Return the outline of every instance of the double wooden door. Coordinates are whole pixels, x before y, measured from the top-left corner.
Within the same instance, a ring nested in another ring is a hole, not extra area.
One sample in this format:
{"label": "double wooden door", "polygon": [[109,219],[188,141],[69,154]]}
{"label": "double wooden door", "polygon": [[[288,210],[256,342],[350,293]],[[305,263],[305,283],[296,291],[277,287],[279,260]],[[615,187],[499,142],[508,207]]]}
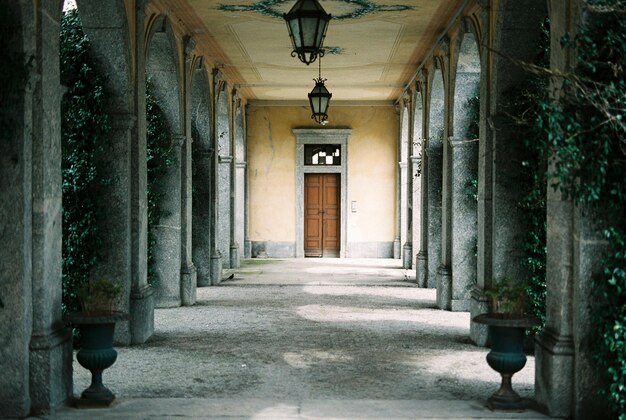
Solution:
{"label": "double wooden door", "polygon": [[306,257],[339,257],[340,245],[340,174],[305,174],[304,215],[304,249]]}

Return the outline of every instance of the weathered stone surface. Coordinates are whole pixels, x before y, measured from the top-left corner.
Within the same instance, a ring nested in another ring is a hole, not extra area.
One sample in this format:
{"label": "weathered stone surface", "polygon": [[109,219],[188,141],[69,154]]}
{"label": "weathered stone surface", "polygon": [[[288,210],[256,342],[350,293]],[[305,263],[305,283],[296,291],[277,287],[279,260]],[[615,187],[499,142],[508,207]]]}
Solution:
{"label": "weathered stone surface", "polygon": [[219,156],[218,179],[218,201],[219,205],[218,210],[217,235],[218,241],[218,248],[221,254],[224,258],[224,268],[230,268],[231,224],[230,196],[231,192],[231,172],[232,156]]}

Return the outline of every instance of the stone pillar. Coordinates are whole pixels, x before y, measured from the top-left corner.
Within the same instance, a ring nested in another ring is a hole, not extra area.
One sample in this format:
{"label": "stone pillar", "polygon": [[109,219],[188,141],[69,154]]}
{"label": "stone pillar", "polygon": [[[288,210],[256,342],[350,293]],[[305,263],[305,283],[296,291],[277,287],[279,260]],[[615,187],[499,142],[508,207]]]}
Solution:
{"label": "stone pillar", "polygon": [[424,288],[429,287],[428,282],[428,230],[429,226],[428,201],[428,159],[426,149],[426,141],[422,141],[420,188],[420,249],[416,256],[416,281],[419,287]]}
{"label": "stone pillar", "polygon": [[427,143],[425,165],[424,169],[428,174],[426,178],[427,198],[426,204],[427,208],[426,237],[428,242],[427,251],[427,287],[432,288],[437,287],[437,276],[440,263],[441,250],[442,216],[442,161],[443,147],[441,141],[430,138]]}
{"label": "stone pillar", "polygon": [[399,161],[398,166],[398,174],[396,184],[396,229],[395,236],[393,244],[393,255],[394,259],[400,259],[402,254],[401,245],[401,238],[402,222],[401,218],[402,208],[401,200],[402,178],[402,171],[401,164]]}
{"label": "stone pillar", "polygon": [[[441,188],[442,188],[441,197],[441,262],[437,269],[436,289],[437,287],[436,300],[438,308],[444,310],[452,310],[452,279],[451,260],[452,234],[451,230],[452,226],[452,182],[451,178],[452,166],[452,153],[449,141],[443,141],[443,148]],[[443,114],[448,115],[448,110],[446,109]],[[443,129],[447,132],[447,128]]]}
{"label": "stone pillar", "polygon": [[[61,304],[62,300],[62,182],[61,159],[61,124],[60,105],[63,92],[59,81],[59,13],[54,4],[48,3],[35,10],[40,24],[38,36],[41,40],[40,50],[35,53],[36,71],[42,76],[34,84],[32,108],[32,153],[30,157],[22,155],[27,162],[32,158],[32,168],[23,167],[23,171],[32,170],[32,209],[24,208],[24,217],[28,217],[27,210],[32,210],[31,220],[32,250],[32,326],[29,350],[30,373],[29,378],[30,409],[32,413],[48,413],[72,395],[72,350],[71,337],[62,320]],[[19,160],[14,155],[11,167],[17,167]],[[31,295],[23,289],[23,297],[13,296],[21,300]],[[14,319],[29,319],[23,315]],[[24,137],[17,142],[27,141]]]}
{"label": "stone pillar", "polygon": [[413,247],[412,243],[413,237],[413,181],[412,148],[414,135],[413,130],[413,110],[414,108],[411,101],[406,101],[408,106],[404,109],[408,112],[408,129],[405,155],[406,153],[406,185],[405,189],[406,193],[406,208],[404,212],[406,219],[405,227],[406,231],[406,238],[403,247],[403,268],[408,269],[412,268],[412,261]]}
{"label": "stone pillar", "polygon": [[193,233],[193,256],[194,264],[197,268],[197,285],[202,287],[211,285],[211,214],[212,202],[211,191],[213,150],[199,149],[194,152],[194,161],[195,169],[193,209],[194,216]]}
{"label": "stone pillar", "polygon": [[156,241],[154,248],[155,272],[157,280],[156,289],[156,305],[161,308],[181,306],[181,281],[180,277],[181,257],[181,150],[186,138],[180,134],[172,136],[173,163],[162,177],[160,187],[165,193],[162,198],[162,203],[163,214],[158,225],[152,227]]}
{"label": "stone pillar", "polygon": [[[190,135],[184,137],[181,153],[181,215],[181,269],[180,278],[181,282],[180,287],[181,302],[183,306],[193,306],[196,302],[197,278],[197,272],[192,259],[192,167],[192,139]],[[189,99],[184,103],[189,107]]]}
{"label": "stone pillar", "polygon": [[[244,258],[251,258],[252,243],[249,237],[249,185],[247,177],[248,172],[247,163],[243,173],[243,182],[245,194],[244,195]],[[249,106],[250,105],[246,104],[245,109],[245,113],[246,119],[244,122],[245,127],[247,127],[247,121],[249,113]],[[244,154],[247,162],[247,141],[244,141],[243,150],[244,148]],[[247,139],[247,135],[245,138]]]}
{"label": "stone pillar", "polygon": [[[241,257],[246,258],[244,243],[245,239],[245,176],[247,163],[244,161],[240,161],[235,164],[236,169],[235,174],[235,183],[237,187],[235,191],[235,203],[234,207],[235,211],[234,222],[234,235],[237,239],[236,243],[241,253],[238,255]],[[240,266],[240,261],[238,261],[238,266]]]}
{"label": "stone pillar", "polygon": [[[224,268],[231,268],[231,261],[230,257],[231,253],[231,205],[231,167],[233,163],[233,157],[229,154],[219,156],[218,177],[218,183],[219,205],[218,212],[217,233],[219,241],[218,245],[220,252],[224,258]],[[229,151],[225,151],[222,153],[229,153]]]}
{"label": "stone pillar", "polygon": [[563,199],[560,192],[547,188],[547,222],[546,301],[546,322],[545,329],[536,339],[535,398],[540,405],[544,406],[551,416],[570,417],[573,403],[575,377],[574,373],[575,355],[572,325],[574,292],[573,263],[574,240],[573,236],[574,228],[573,223],[574,207],[572,203]]}
{"label": "stone pillar", "polygon": [[[99,164],[103,169],[103,176],[113,181],[102,187],[101,195],[105,198],[99,203],[100,213],[104,218],[97,223],[101,232],[102,244],[99,264],[93,271],[92,278],[108,278],[123,284],[121,311],[130,312],[131,278],[131,167],[131,145],[134,141],[132,136],[136,120],[134,115],[126,113],[110,114],[111,120],[111,130],[109,134],[109,140],[102,155],[98,159]],[[115,339],[117,343],[127,345],[131,343],[130,324],[128,320],[117,323],[115,333]]]}
{"label": "stone pillar", "polygon": [[476,242],[477,208],[475,199],[468,194],[468,184],[473,178],[477,172],[478,142],[471,140],[458,140],[451,138],[449,143],[451,158],[451,201],[450,205],[451,217],[451,264],[452,278],[450,307],[452,311],[470,311],[471,293],[476,281],[477,242]]}
{"label": "stone pillar", "polygon": [[[400,199],[399,203],[400,209],[400,237],[399,241],[402,246],[399,258],[402,258],[403,268],[405,263],[405,252],[404,245],[406,242],[408,213],[407,196],[406,192],[407,190],[407,175],[408,166],[406,161],[401,161],[398,165],[398,169],[400,176]],[[403,142],[400,143],[404,146]]]}
{"label": "stone pillar", "polygon": [[[131,344],[137,344],[143,343],[154,333],[154,290],[147,282],[147,238],[148,230],[147,207],[147,190],[146,109],[145,90],[146,82],[146,68],[144,46],[144,30],[135,30],[135,82],[133,86],[135,98],[135,110],[136,122],[133,133],[134,140],[131,143],[131,271],[130,316],[130,326]],[[137,12],[134,16],[137,28],[144,28],[144,0],[136,0]]]}

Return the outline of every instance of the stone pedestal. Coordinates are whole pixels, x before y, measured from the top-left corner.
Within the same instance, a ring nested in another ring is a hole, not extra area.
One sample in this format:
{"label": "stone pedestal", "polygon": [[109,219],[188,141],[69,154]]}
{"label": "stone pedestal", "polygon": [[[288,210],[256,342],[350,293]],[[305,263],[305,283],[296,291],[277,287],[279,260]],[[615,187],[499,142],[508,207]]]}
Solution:
{"label": "stone pedestal", "polygon": [[403,247],[402,259],[403,261],[403,268],[406,269],[411,269],[412,267],[412,248],[413,248],[411,243],[406,243]]}
{"label": "stone pedestal", "polygon": [[211,285],[216,285],[220,283],[222,279],[222,273],[223,269],[222,258],[221,254],[218,252],[211,255],[211,265],[210,263],[211,269],[210,273],[211,281]]}
{"label": "stone pedestal", "polygon": [[419,287],[424,288],[428,287],[427,281],[428,273],[428,257],[425,251],[420,251],[416,257],[416,282]]}
{"label": "stone pedestal", "polygon": [[440,266],[437,271],[436,290],[437,290],[436,297],[437,305],[439,309],[446,310],[451,310],[452,302],[452,274],[447,266]]}
{"label": "stone pedestal", "polygon": [[230,267],[233,268],[237,268],[240,266],[240,262],[239,249],[238,245],[235,243],[236,244],[231,244],[230,249]]}
{"label": "stone pedestal", "polygon": [[192,306],[196,303],[197,295],[197,275],[196,268],[192,265],[183,266],[181,269],[181,302],[183,306]]}
{"label": "stone pedestal", "polygon": [[557,332],[547,327],[536,339],[535,358],[535,398],[538,404],[543,407],[553,417],[569,417],[571,413],[571,404],[574,391],[574,385],[572,381],[574,377],[574,344],[571,336],[559,336]]}
{"label": "stone pedestal", "polygon": [[131,291],[130,300],[130,322],[131,344],[140,344],[145,342],[154,332],[154,309],[155,305],[154,294],[154,289],[147,284],[140,288],[135,288]]}
{"label": "stone pedestal", "polygon": [[[472,319],[477,316],[488,312],[488,304],[483,289],[477,286],[471,290],[470,313]],[[488,330],[486,325],[481,324],[471,321],[470,326],[470,338],[477,346],[484,347],[487,345],[488,339]]]}

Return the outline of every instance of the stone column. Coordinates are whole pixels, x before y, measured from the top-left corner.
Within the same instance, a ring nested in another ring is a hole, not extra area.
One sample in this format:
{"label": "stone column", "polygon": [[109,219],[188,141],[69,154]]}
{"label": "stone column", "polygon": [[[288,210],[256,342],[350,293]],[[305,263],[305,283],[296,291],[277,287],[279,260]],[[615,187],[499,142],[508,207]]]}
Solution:
{"label": "stone column", "polygon": [[450,294],[450,310],[455,311],[470,311],[471,292],[476,280],[476,254],[477,250],[476,235],[477,213],[475,198],[468,196],[468,184],[473,178],[477,171],[478,142],[471,140],[449,138],[449,148],[451,156],[451,201],[450,205],[451,217],[451,264],[452,278]]}
{"label": "stone column", "polygon": [[220,221],[220,211],[222,199],[220,192],[220,136],[221,132],[219,119],[220,113],[219,99],[221,95],[224,95],[225,83],[222,79],[222,75],[218,69],[213,69],[213,115],[213,131],[212,129],[214,151],[212,164],[211,189],[211,267],[210,277],[212,286],[220,283],[222,278],[223,262],[223,255],[221,251],[220,240],[220,230],[217,228]]}
{"label": "stone column", "polygon": [[[252,243],[249,237],[249,185],[247,177],[248,173],[247,162],[247,141],[245,141],[243,146],[244,150],[244,155],[246,158],[246,166],[244,169],[243,178],[244,192],[245,190],[244,199],[244,258],[251,258]],[[249,114],[249,104],[246,104],[245,109],[245,113],[246,119],[244,122],[244,126],[247,127],[247,121]],[[245,138],[247,139],[247,135]]]}
{"label": "stone column", "polygon": [[[13,52],[18,57],[33,55],[32,68],[24,70],[25,86],[15,86],[15,94],[2,109],[3,118],[8,118],[12,126],[0,139],[0,183],[2,194],[0,209],[0,228],[3,240],[0,268],[3,281],[0,287],[1,350],[4,384],[0,393],[0,410],[3,414],[20,416],[49,412],[72,395],[71,337],[62,320],[61,308],[62,234],[62,194],[60,110],[62,91],[59,82],[59,13],[53,2],[32,8],[4,5],[3,13],[16,19],[12,28],[2,28],[2,45],[9,61]],[[30,44],[38,38],[41,44]],[[18,45],[12,45],[7,41],[14,41]]]}
{"label": "stone column", "polygon": [[[98,266],[93,270],[92,278],[107,278],[121,283],[123,287],[121,311],[130,312],[131,288],[131,187],[131,150],[136,119],[133,114],[121,113],[111,115],[111,130],[109,134],[109,141],[105,148],[103,155],[99,157],[98,163],[103,169],[103,174],[106,179],[112,180],[109,184],[102,187],[101,195],[103,199],[99,204],[99,212],[103,215],[103,219],[98,222],[102,239],[101,256]],[[117,343],[127,345],[131,344],[130,321],[123,321],[116,324],[115,339]]]}
{"label": "stone column", "polygon": [[236,268],[240,266],[240,257],[236,234],[237,229],[236,227],[237,215],[236,198],[238,189],[236,180],[237,168],[236,140],[237,136],[235,118],[239,104],[237,89],[232,90],[232,112],[230,118],[230,148],[231,154],[230,171],[229,175],[230,179],[229,207],[230,213],[230,250],[229,254],[230,258],[230,268]]}
{"label": "stone column", "polygon": [[219,240],[218,244],[220,252],[225,258],[224,268],[231,268],[230,252],[231,248],[231,203],[231,169],[233,162],[233,158],[228,151],[221,152],[229,154],[218,155],[218,188],[219,202],[218,213],[217,232]]}
{"label": "stone column", "polygon": [[154,246],[155,272],[157,280],[156,289],[156,297],[157,307],[175,307],[181,305],[181,281],[180,276],[181,256],[181,150],[186,138],[179,134],[172,136],[172,159],[173,163],[162,177],[160,187],[165,193],[162,198],[162,203],[163,214],[158,224],[152,227],[156,241]]}
{"label": "stone column", "polygon": [[195,216],[193,228],[193,256],[197,270],[197,285],[202,287],[211,285],[211,218],[212,198],[211,194],[213,149],[199,149],[194,152],[195,175],[194,182],[195,186],[193,206]]}
{"label": "stone column", "polygon": [[[154,333],[154,290],[147,282],[147,238],[148,230],[147,207],[147,171],[146,132],[146,102],[145,98],[146,84],[146,69],[144,45],[144,30],[136,30],[134,47],[135,73],[134,91],[136,124],[133,133],[134,140],[131,143],[131,271],[130,316],[130,326],[131,344],[138,344],[143,343]],[[146,0],[136,0],[136,6],[138,11],[135,15],[136,28],[144,28],[144,17],[143,8]]]}
{"label": "stone column", "polygon": [[561,193],[551,188],[547,188],[547,227],[546,296],[546,322],[545,329],[536,339],[535,397],[538,403],[546,408],[550,416],[571,417],[575,379],[574,371],[575,357],[572,320],[573,316],[574,284],[573,269],[574,233],[573,218],[575,209],[572,203],[563,199]]}
{"label": "stone column", "polygon": [[412,260],[413,248],[412,244],[413,234],[413,176],[412,153],[412,148],[414,135],[413,130],[413,111],[414,107],[412,101],[407,100],[408,106],[405,108],[408,113],[408,129],[406,147],[406,171],[405,169],[406,177],[406,208],[404,213],[406,216],[405,230],[406,228],[406,238],[403,247],[403,268],[408,269],[412,268]]}
{"label": "stone column", "polygon": [[427,192],[426,197],[427,214],[425,231],[428,243],[427,248],[427,287],[431,288],[435,288],[437,284],[437,273],[440,265],[441,245],[441,239],[442,193],[442,145],[440,141],[433,141],[433,138],[429,138],[427,142],[425,165],[423,168],[427,173],[425,179]]}
{"label": "stone column", "polygon": [[[192,139],[190,134],[183,139],[181,158],[181,188],[182,192],[181,197],[181,257],[180,288],[181,302],[183,306],[193,306],[196,302],[197,278],[197,272],[192,259],[192,186]],[[189,99],[184,103],[189,106]]]}
{"label": "stone column", "polygon": [[428,207],[428,173],[428,158],[426,150],[426,141],[422,142],[421,174],[420,178],[421,190],[420,196],[421,206],[420,205],[421,220],[420,249],[416,257],[416,281],[419,287],[425,288],[429,287],[428,282],[428,236],[429,220]]}

